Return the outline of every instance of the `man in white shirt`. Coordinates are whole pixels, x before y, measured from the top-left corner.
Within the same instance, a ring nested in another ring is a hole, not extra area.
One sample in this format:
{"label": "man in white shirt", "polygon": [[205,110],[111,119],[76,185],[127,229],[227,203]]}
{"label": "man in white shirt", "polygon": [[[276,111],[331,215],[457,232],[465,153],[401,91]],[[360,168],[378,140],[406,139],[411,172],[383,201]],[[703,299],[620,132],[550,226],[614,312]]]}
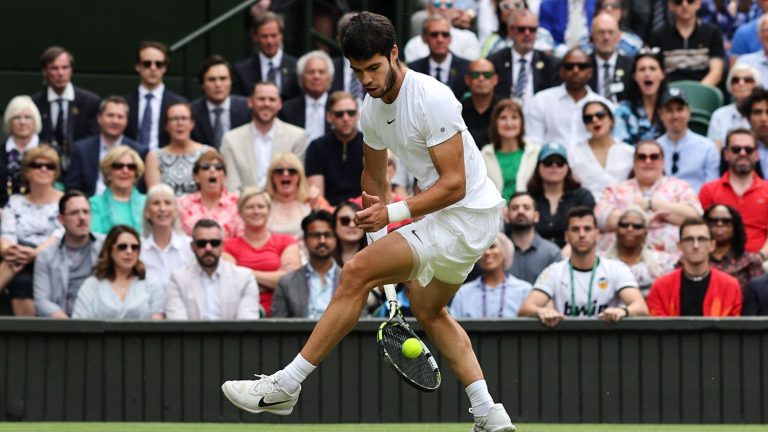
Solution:
{"label": "man in white shirt", "polygon": [[282,120],[305,129],[310,143],[330,131],[330,126],[325,119],[326,108],[332,80],[334,73],[334,65],[332,60],[324,51],[317,50],[306,53],[297,61],[297,69],[302,90],[301,94],[285,102],[278,116]]}
{"label": "man in white shirt", "polygon": [[574,207],[567,216],[565,237],[571,248],[571,259],[554,263],[547,267],[534,284],[533,289],[521,307],[519,316],[538,317],[543,324],[554,328],[562,319],[584,317],[598,318],[607,322],[616,322],[630,316],[648,316],[648,309],[634,277],[629,268],[620,261],[597,257],[596,252],[598,232],[596,219],[591,208],[584,207]]}
{"label": "man in white shirt", "polygon": [[[477,37],[472,31],[461,29],[451,26],[450,29],[451,39],[450,50],[455,54],[469,60],[474,60],[480,57],[480,43]],[[429,56],[429,48],[420,34],[411,38],[406,44],[403,52],[406,61],[410,62]],[[453,0],[437,0],[428,2],[427,7],[427,16],[435,14],[444,15],[451,23],[453,12]],[[447,7],[449,3],[452,7]]]}
{"label": "man in white shirt", "polygon": [[[298,400],[302,382],[357,323],[370,291],[378,285],[410,280],[416,286],[410,292],[411,310],[465,388],[472,407],[476,431],[511,432],[516,430],[502,404],[494,404],[468,336],[450,315],[445,307],[483,252],[493,243],[500,228],[500,210],[504,201],[487,175],[482,158],[461,117],[461,106],[449,89],[431,77],[409,70],[399,63],[394,26],[386,17],[362,11],[347,21],[339,34],[340,45],[367,94],[363,104],[361,121],[366,145],[364,149],[364,170],[361,178],[364,209],[356,214],[356,225],[378,240],[363,249],[345,264],[337,291],[300,354],[284,369],[254,381],[226,381],[222,387],[225,396],[237,406],[250,412],[269,412],[280,415],[289,415]],[[387,205],[391,196],[387,174],[388,148],[392,151],[416,178],[423,192],[410,198]],[[386,226],[413,217],[421,220],[386,235]]]}

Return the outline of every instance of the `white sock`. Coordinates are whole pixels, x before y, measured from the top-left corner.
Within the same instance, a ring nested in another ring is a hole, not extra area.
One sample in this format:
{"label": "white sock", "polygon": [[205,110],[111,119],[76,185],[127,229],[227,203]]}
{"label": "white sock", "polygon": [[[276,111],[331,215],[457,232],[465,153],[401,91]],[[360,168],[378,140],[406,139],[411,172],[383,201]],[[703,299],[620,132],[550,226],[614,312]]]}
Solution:
{"label": "white sock", "polygon": [[494,404],[493,400],[488,390],[487,385],[485,380],[478,380],[466,387],[465,390],[470,400],[472,411],[474,416],[487,416]]}
{"label": "white sock", "polygon": [[298,354],[292,362],[286,366],[284,370],[286,372],[280,382],[281,386],[289,393],[295,393],[299,388],[301,383],[306,379],[308,375],[314,371],[316,367],[303,358],[301,354]]}

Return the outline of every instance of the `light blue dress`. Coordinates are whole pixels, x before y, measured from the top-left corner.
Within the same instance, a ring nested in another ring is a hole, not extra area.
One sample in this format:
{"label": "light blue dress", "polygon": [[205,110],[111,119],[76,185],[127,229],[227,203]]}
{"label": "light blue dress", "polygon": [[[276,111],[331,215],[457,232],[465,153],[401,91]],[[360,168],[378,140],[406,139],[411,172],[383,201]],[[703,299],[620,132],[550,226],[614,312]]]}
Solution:
{"label": "light blue dress", "polygon": [[99,280],[94,275],[85,280],[78,293],[72,317],[76,319],[109,320],[142,320],[149,319],[153,313],[163,313],[165,300],[162,285],[154,279],[147,279],[141,280],[135,277],[123,302],[112,289],[108,279]]}

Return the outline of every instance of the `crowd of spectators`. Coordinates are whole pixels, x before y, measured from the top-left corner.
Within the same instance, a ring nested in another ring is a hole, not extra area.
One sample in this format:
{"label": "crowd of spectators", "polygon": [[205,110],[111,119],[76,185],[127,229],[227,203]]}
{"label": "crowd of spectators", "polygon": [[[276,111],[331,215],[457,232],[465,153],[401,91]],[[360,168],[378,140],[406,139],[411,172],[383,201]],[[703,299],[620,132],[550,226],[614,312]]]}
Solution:
{"label": "crowd of spectators", "polygon": [[[657,0],[645,2],[622,0],[430,0],[412,17],[413,29],[399,59],[413,72],[426,74],[450,88],[492,181],[508,204],[498,215],[506,224],[456,295],[449,309],[457,317],[489,318],[536,317],[550,327],[569,317],[617,321],[629,316],[709,316],[768,315],[768,181],[768,90],[768,0]],[[282,42],[286,24],[266,1],[251,9],[254,54],[232,62],[216,54],[201,60],[197,79],[203,95],[190,103],[164,86],[171,54],[162,42],[142,41],[135,52],[136,90],[125,96],[101,96],[75,85],[74,54],[61,46],[48,47],[39,58],[45,85],[37,94],[14,96],[4,110],[5,149],[0,152],[0,206],[0,315],[98,319],[256,319],[260,317],[320,317],[333,296],[345,263],[366,245],[365,233],[354,224],[362,205],[360,181],[365,138],[360,129],[360,109],[367,95],[344,57],[332,54],[327,45],[305,53],[285,53]],[[394,200],[404,200],[421,190],[411,174],[390,153],[387,166]],[[374,290],[360,314],[382,314],[381,295]],[[722,103],[702,111],[699,92],[722,93]],[[332,36],[331,16],[346,20],[354,11],[315,19]],[[407,311],[408,282],[399,287]],[[709,130],[694,132],[694,121],[703,121]],[[392,232],[410,221],[389,225]]]}

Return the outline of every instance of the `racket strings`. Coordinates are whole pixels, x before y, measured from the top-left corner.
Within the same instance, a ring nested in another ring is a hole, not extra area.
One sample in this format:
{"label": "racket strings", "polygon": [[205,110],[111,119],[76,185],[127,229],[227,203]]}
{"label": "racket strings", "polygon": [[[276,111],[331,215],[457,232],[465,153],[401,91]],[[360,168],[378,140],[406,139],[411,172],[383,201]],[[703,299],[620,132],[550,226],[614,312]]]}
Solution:
{"label": "racket strings", "polygon": [[412,332],[401,325],[395,324],[385,326],[382,330],[382,345],[391,360],[398,369],[411,380],[420,385],[429,388],[436,388],[440,385],[439,372],[435,372],[434,360],[429,357],[426,350],[415,358],[408,358],[402,352],[402,346],[405,340],[415,336]]}

